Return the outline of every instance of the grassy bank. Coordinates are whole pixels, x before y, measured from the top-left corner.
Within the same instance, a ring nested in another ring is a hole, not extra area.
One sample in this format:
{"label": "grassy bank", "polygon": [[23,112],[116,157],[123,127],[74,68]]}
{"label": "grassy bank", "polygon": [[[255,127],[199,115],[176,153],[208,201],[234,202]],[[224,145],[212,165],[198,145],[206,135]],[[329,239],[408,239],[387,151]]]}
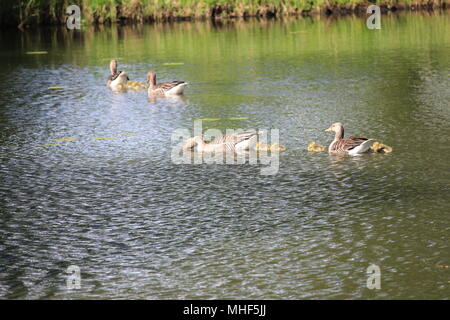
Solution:
{"label": "grassy bank", "polygon": [[78,4],[82,11],[83,23],[138,22],[167,21],[197,19],[217,19],[259,17],[265,18],[280,17],[291,15],[364,13],[368,5],[373,4],[381,5],[382,11],[391,11],[407,9],[414,10],[424,9],[429,10],[448,7],[449,0],[373,0],[369,2],[364,0],[18,0],[3,0],[0,12],[0,25],[60,24],[65,23],[67,16],[65,9],[72,4]]}

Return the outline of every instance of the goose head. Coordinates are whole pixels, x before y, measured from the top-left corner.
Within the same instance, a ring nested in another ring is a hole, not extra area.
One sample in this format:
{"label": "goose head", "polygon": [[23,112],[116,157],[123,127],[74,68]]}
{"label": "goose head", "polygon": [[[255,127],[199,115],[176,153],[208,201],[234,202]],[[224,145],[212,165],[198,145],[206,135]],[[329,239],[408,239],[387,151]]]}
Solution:
{"label": "goose head", "polygon": [[182,149],[185,150],[192,150],[195,146],[199,145],[203,145],[204,143],[203,137],[199,136],[194,136],[196,137],[189,138],[186,142]]}
{"label": "goose head", "polygon": [[343,124],[339,122],[335,122],[337,123],[333,123],[329,128],[324,131],[329,132],[333,132],[337,133],[338,132],[343,131]]}
{"label": "goose head", "polygon": [[110,65],[110,71],[112,76],[114,76],[117,72],[117,60],[111,60]]}
{"label": "goose head", "polygon": [[324,131],[329,132],[335,132],[335,140],[338,140],[343,138],[344,136],[344,128],[342,123],[338,122],[334,123],[329,127],[329,128]]}

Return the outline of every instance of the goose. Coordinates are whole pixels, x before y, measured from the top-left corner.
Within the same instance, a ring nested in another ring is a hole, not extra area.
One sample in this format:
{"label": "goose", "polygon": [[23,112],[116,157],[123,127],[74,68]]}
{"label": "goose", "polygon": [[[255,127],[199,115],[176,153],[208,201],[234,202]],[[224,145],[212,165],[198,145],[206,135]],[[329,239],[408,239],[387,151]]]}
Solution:
{"label": "goose", "polygon": [[197,146],[197,151],[202,152],[228,152],[226,151],[236,152],[247,151],[256,147],[257,140],[259,135],[262,134],[262,131],[257,132],[255,131],[246,131],[248,132],[235,133],[228,135],[221,136],[208,143],[205,142],[202,136],[196,136],[192,138],[188,139],[183,147],[183,150],[190,150]]}
{"label": "goose", "polygon": [[141,90],[143,89],[147,89],[148,87],[148,85],[142,82],[137,81],[133,81],[129,80],[127,82],[127,88],[132,90],[135,91]]}
{"label": "goose", "polygon": [[314,142],[310,142],[307,147],[307,150],[310,152],[321,152],[325,151],[325,147]]}
{"label": "goose", "polygon": [[255,150],[260,151],[266,151],[277,152],[282,152],[286,151],[286,147],[277,143],[267,144],[261,142],[257,142],[255,146]]}
{"label": "goose", "polygon": [[129,79],[125,72],[121,71],[117,71],[117,65],[118,65],[116,60],[111,60],[110,65],[110,69],[111,75],[108,77],[107,82],[107,87],[108,87],[115,91],[127,89],[127,82]]}
{"label": "goose", "polygon": [[357,137],[353,136],[344,138],[344,128],[342,123],[338,122],[333,124],[329,128],[324,131],[329,132],[335,132],[335,137],[331,144],[329,145],[328,152],[332,154],[340,154],[357,155],[363,153],[368,152],[374,140],[361,137]]}
{"label": "goose", "polygon": [[165,82],[157,84],[156,81],[156,74],[153,72],[148,72],[147,77],[147,82],[149,83],[148,94],[150,96],[176,95],[181,95],[188,83],[183,81],[177,81]]}

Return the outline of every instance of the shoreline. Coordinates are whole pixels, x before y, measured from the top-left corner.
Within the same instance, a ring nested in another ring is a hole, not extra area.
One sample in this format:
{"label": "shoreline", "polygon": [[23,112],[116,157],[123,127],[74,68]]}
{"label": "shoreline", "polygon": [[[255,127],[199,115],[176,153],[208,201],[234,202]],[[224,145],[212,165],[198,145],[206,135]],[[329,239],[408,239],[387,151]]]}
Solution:
{"label": "shoreline", "polygon": [[[399,3],[394,0],[375,0],[371,2],[356,0],[339,0],[340,3],[326,0],[296,0],[292,1],[268,0],[255,4],[248,0],[205,0],[201,1],[187,0],[172,1],[169,5],[163,5],[160,1],[144,0],[132,0],[125,2],[112,0],[108,2],[103,1],[71,0],[70,4],[77,4],[81,9],[82,25],[123,24],[188,21],[225,20],[248,19],[252,18],[265,19],[281,19],[285,17],[315,16],[320,15],[326,16],[367,15],[367,7],[374,4],[380,6],[382,15],[391,12],[446,11],[450,4],[449,0],[406,0]],[[14,3],[15,0],[6,0],[5,7],[0,16],[0,26],[16,26],[20,29],[33,25],[65,25],[68,15],[64,10],[69,6],[69,0],[64,0],[52,6],[44,1],[36,1],[24,0]]]}

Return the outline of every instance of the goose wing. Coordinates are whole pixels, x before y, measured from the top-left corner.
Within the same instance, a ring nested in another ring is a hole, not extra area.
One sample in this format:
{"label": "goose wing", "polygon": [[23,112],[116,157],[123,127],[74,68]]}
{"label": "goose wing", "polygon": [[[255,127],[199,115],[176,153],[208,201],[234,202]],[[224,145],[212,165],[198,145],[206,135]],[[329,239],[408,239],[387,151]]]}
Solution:
{"label": "goose wing", "polygon": [[210,142],[211,145],[217,145],[224,144],[227,150],[248,149],[252,141],[256,141],[258,134],[256,131],[247,131],[243,132],[235,133],[219,137]]}
{"label": "goose wing", "polygon": [[341,139],[335,143],[332,147],[332,151],[337,152],[347,152],[355,148],[363,143],[369,139],[366,139],[368,138],[351,136],[346,138]]}
{"label": "goose wing", "polygon": [[186,83],[183,81],[172,81],[170,82],[164,82],[157,84],[155,89],[159,89],[164,91],[168,91],[173,88],[181,84]]}
{"label": "goose wing", "polygon": [[235,133],[218,137],[211,142],[211,144],[222,144],[224,143],[229,144],[233,144],[235,145],[242,142],[246,140],[248,140],[257,135],[257,131],[249,131],[245,132]]}

